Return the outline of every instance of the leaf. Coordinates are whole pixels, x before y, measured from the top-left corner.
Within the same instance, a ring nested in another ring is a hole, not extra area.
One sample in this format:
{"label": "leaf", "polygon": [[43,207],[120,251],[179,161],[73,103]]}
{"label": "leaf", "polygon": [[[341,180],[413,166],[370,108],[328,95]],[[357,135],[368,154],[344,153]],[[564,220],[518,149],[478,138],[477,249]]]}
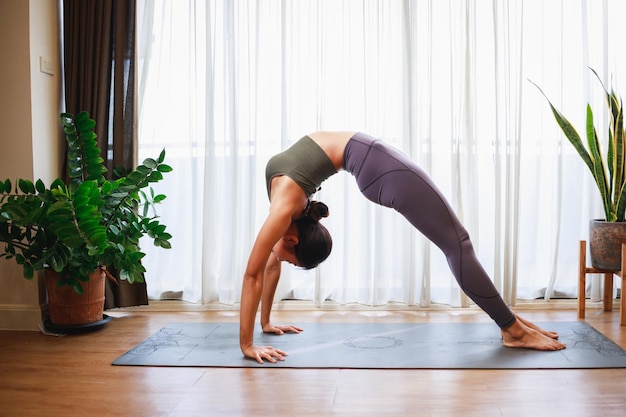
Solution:
{"label": "leaf", "polygon": [[47,260],[49,265],[53,270],[57,272],[61,272],[62,271],[65,264],[62,259],[54,254]]}
{"label": "leaf", "polygon": [[173,169],[171,166],[164,164],[160,164],[157,168],[159,172],[165,173],[173,171]]}
{"label": "leaf", "polygon": [[107,181],[102,184],[101,189],[102,194],[105,195],[109,194],[113,188],[113,186],[111,182],[109,181]]}
{"label": "leaf", "polygon": [[166,227],[165,225],[159,224],[152,228],[153,233],[157,234],[155,235],[160,235],[165,231]]}
{"label": "leaf", "polygon": [[73,119],[75,124],[81,123],[89,119],[89,117],[88,112],[84,111],[80,111],[80,112],[76,114],[76,116],[71,115],[73,114],[68,113],[64,113],[65,116],[69,118]]}
{"label": "leaf", "polygon": [[62,180],[58,178],[52,182],[52,183],[50,187],[52,189],[58,189],[66,193],[67,192],[66,187]]}
{"label": "leaf", "polygon": [[94,246],[92,246],[88,248],[88,252],[89,256],[96,256],[100,254],[101,252],[99,248]]}
{"label": "leaf", "polygon": [[132,279],[129,274],[128,271],[124,270],[120,270],[119,273],[119,277],[120,279],[130,281],[128,282],[133,283],[132,280]]}
{"label": "leaf", "polygon": [[163,178],[163,176],[161,172],[159,171],[153,171],[149,176],[149,181],[152,182],[158,182],[162,180]]}
{"label": "leaf", "polygon": [[66,236],[62,239],[64,244],[73,249],[78,248],[84,243],[83,239],[78,235],[73,235],[75,236]]}
{"label": "leaf", "polygon": [[70,206],[68,202],[66,201],[58,201],[54,203],[48,208],[48,215],[52,215],[58,212],[60,212],[64,215],[69,214],[70,212]]}
{"label": "leaf", "polygon": [[18,182],[18,186],[21,191],[26,194],[34,194],[35,192],[35,187],[32,181],[24,179],[19,179]]}
{"label": "leaf", "polygon": [[148,204],[144,204],[143,208],[142,215],[144,218],[148,216],[148,213],[150,205]]}
{"label": "leaf", "polygon": [[97,213],[97,209],[95,206],[89,205],[84,205],[76,208],[76,213],[77,217],[82,218],[86,218],[92,215]]}
{"label": "leaf", "polygon": [[165,249],[171,249],[171,245],[168,241],[160,239],[155,239],[154,241],[154,245]]}
{"label": "leaf", "polygon": [[135,171],[139,173],[143,176],[145,176],[149,174],[156,166],[156,163],[154,163],[152,167],[148,166],[147,164],[141,165],[138,166]]}
{"label": "leaf", "polygon": [[153,203],[157,204],[161,202],[166,199],[166,195],[160,194],[153,197]]}
{"label": "leaf", "polygon": [[70,285],[78,295],[82,295],[84,292],[82,285],[76,280],[74,280]]}
{"label": "leaf", "polygon": [[77,130],[79,130],[79,132],[87,133],[94,129],[96,125],[96,124],[95,120],[91,119],[90,119],[83,122],[77,124]]}
{"label": "leaf", "polygon": [[28,263],[24,263],[23,266],[23,276],[27,279],[32,280],[34,276],[34,271],[32,265]]}
{"label": "leaf", "polygon": [[609,188],[609,184],[606,173],[605,165],[600,153],[600,146],[593,120],[593,113],[591,108],[588,104],[587,109],[587,117],[586,128],[588,144],[591,155],[592,167],[591,171],[594,179],[600,192],[605,210],[605,216],[608,221],[613,221],[615,220],[610,220],[613,216],[610,209],[611,205]]}
{"label": "leaf", "polygon": [[35,184],[35,187],[38,193],[42,194],[43,193],[47,190],[46,189],[45,185],[41,179],[38,179]]}
{"label": "leaf", "polygon": [[150,169],[154,169],[157,167],[157,163],[154,159],[150,158],[148,158],[143,161],[143,165]]}

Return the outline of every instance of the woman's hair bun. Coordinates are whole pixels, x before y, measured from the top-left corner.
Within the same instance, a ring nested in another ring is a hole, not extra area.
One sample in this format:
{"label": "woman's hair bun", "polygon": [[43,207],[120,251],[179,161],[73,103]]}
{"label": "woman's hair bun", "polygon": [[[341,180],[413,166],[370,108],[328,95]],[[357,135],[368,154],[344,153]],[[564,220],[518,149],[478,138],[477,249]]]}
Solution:
{"label": "woman's hair bun", "polygon": [[309,205],[308,210],[307,216],[312,220],[316,222],[325,217],[329,217],[329,210],[327,205],[319,201],[311,201]]}

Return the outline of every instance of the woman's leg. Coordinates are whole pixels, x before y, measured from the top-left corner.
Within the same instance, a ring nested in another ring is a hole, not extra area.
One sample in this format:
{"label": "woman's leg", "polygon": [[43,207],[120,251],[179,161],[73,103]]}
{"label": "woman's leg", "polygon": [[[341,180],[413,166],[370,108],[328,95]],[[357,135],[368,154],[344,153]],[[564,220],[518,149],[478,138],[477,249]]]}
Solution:
{"label": "woman's leg", "polygon": [[560,350],[566,346],[555,340],[558,336],[555,332],[547,332],[515,315],[500,296],[488,275],[477,258],[468,234],[439,190],[425,172],[403,154],[391,147],[369,136],[358,133],[348,142],[344,157],[344,168],[355,176],[359,188],[366,197],[375,203],[393,208],[402,214],[408,221],[441,249],[445,255],[452,272],[463,291],[493,319],[502,330],[503,342],[508,347],[523,347],[544,350]]}
{"label": "woman's leg", "polygon": [[346,169],[355,175],[359,188],[366,197],[377,204],[393,208],[403,215],[408,221],[443,251],[453,274],[463,291],[478,305],[502,328],[512,325],[516,317],[503,300],[476,256],[468,234],[439,190],[425,172],[403,154],[380,141],[376,141],[362,134],[358,134],[350,140],[346,149]]}

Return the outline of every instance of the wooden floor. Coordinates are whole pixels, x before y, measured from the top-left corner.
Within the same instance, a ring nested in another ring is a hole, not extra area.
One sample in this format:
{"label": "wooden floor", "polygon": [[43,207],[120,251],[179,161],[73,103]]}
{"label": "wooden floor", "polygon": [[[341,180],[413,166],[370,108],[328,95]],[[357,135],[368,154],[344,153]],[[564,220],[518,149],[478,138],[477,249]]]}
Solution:
{"label": "wooden floor", "polygon": [[[0,417],[54,416],[83,416],[87,417],[116,416],[140,417],[249,416],[531,416],[605,417],[626,415],[626,369],[584,370],[428,370],[258,369],[115,367],[110,362],[170,322],[238,321],[238,313],[234,311],[170,312],[110,312],[114,318],[103,330],[86,335],[56,337],[34,332],[0,331]],[[312,321],[459,322],[488,321],[482,312],[461,313],[454,311],[276,311],[275,321],[305,324]],[[587,311],[587,321],[626,349],[626,327],[618,326],[618,312]],[[524,317],[534,321],[576,321],[576,311],[571,310],[517,311]]]}

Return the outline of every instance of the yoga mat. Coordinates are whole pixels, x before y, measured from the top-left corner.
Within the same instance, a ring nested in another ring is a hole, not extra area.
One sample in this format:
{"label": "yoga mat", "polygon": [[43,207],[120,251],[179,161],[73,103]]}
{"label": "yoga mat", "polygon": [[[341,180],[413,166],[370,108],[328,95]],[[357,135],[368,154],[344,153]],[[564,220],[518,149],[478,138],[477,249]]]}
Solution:
{"label": "yoga mat", "polygon": [[175,323],[168,325],[114,361],[112,365],[158,366],[241,367],[334,368],[389,369],[557,369],[572,368],[626,368],[626,352],[585,322],[554,322],[539,324],[542,328],[559,331],[561,341],[567,343],[567,350],[544,352],[526,349],[513,349],[502,346],[499,329],[493,323],[424,323],[403,324],[381,323],[299,323],[305,330],[299,334],[271,335],[256,331],[255,343],[259,345],[271,345],[290,353],[286,360],[262,365],[252,360],[244,358],[239,348],[239,323]]}

